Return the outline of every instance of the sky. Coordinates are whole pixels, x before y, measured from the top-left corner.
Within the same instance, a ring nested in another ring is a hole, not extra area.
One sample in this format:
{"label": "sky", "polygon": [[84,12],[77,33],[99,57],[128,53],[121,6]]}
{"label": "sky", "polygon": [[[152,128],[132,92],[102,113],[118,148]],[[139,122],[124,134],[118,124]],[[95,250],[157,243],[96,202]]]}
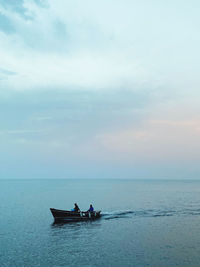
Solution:
{"label": "sky", "polygon": [[78,178],[161,179],[200,179],[200,173],[200,55],[199,51],[200,43],[200,1],[170,0],[166,1],[154,0],[55,0],[0,0],[0,179]]}

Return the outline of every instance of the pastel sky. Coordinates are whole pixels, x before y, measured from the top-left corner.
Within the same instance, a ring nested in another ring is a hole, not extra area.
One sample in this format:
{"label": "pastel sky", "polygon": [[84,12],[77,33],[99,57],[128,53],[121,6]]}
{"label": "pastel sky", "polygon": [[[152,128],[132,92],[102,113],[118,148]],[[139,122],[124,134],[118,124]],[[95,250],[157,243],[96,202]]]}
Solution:
{"label": "pastel sky", "polygon": [[78,178],[191,179],[200,178],[200,36],[200,1],[170,0],[166,1],[156,0],[11,0],[0,0],[0,178]]}

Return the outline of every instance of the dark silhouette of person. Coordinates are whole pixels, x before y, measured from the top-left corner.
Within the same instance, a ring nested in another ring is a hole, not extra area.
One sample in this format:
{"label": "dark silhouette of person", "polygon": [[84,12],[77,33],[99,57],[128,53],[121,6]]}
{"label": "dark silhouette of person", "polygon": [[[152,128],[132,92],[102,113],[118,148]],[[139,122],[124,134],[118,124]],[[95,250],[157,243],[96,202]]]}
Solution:
{"label": "dark silhouette of person", "polygon": [[74,212],[80,212],[80,210],[77,204],[78,203],[74,203]]}
{"label": "dark silhouette of person", "polygon": [[93,206],[92,205],[91,203],[90,206],[88,210],[88,212],[93,212],[94,210]]}

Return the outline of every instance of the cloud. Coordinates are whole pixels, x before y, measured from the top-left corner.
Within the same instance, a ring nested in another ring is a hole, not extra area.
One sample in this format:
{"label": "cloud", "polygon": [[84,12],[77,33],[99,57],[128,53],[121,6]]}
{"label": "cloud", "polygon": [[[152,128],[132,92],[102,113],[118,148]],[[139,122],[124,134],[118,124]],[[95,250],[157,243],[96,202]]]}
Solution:
{"label": "cloud", "polygon": [[17,73],[6,69],[0,68],[0,73],[2,73],[4,75],[16,75]]}
{"label": "cloud", "polygon": [[[0,114],[1,152],[0,159],[8,166],[10,161],[14,163],[18,155],[22,161],[37,162],[39,167],[46,165],[55,166],[54,172],[64,173],[67,165],[71,174],[81,167],[88,173],[92,162],[99,171],[101,165],[104,172],[115,173],[121,168],[121,177],[125,171],[131,177],[131,172],[138,173],[143,165],[148,166],[152,174],[161,173],[173,164],[181,166],[181,162],[196,162],[199,157],[198,137],[199,133],[199,69],[198,65],[200,40],[199,35],[199,3],[195,0],[191,2],[175,1],[160,2],[152,0],[148,1],[120,0],[84,1],[80,0],[68,1],[64,0],[52,1],[48,0],[42,1],[0,1]],[[156,172],[158,161],[160,169]]]}
{"label": "cloud", "polygon": [[8,131],[3,130],[5,131],[0,131],[0,135],[4,134],[7,135],[11,135],[9,134],[14,135],[16,135],[21,134],[19,135],[24,134],[40,133],[43,131],[39,130],[6,130]]}
{"label": "cloud", "polygon": [[[89,90],[127,87],[132,90],[144,88],[147,83],[152,89],[164,84],[170,84],[170,79],[174,79],[174,71],[177,75],[188,70],[182,66],[188,66],[188,57],[184,50],[188,45],[192,47],[188,40],[188,36],[192,40],[196,38],[195,13],[191,21],[184,22],[184,15],[187,7],[186,3],[182,5],[183,9],[174,16],[174,7],[171,2],[163,6],[152,1],[150,5],[144,2],[129,1],[125,4],[121,1],[103,1],[99,3],[91,1],[75,1],[73,2],[60,0],[55,3],[51,1],[44,1],[45,5],[41,5],[34,1],[21,1],[12,5],[2,5],[1,11],[5,25],[12,25],[12,33],[5,30],[0,35],[1,46],[0,55],[2,68],[10,69],[18,74],[3,81],[1,87],[22,90],[54,87],[78,87]],[[190,54],[190,58],[194,59],[194,53],[197,49],[199,40],[198,39]],[[171,22],[167,17],[171,11]]]}
{"label": "cloud", "polygon": [[[138,125],[129,125],[129,127],[97,135],[94,142],[96,143],[97,150],[104,154],[106,158],[114,162],[122,162],[132,164],[166,164],[174,164],[174,162],[185,162],[185,164],[194,164],[200,156],[199,138],[200,130],[200,120],[197,115],[196,119],[187,120],[183,119],[179,120],[173,118],[160,120],[143,118],[143,121]],[[158,115],[165,117],[164,113]]]}
{"label": "cloud", "polygon": [[8,78],[13,75],[17,75],[17,73],[6,69],[0,68],[0,80],[10,79]]}
{"label": "cloud", "polygon": [[184,126],[189,127],[193,129],[198,129],[200,126],[200,120],[185,120],[181,121],[173,120],[153,120],[149,122],[152,124],[158,125],[171,126]]}
{"label": "cloud", "polygon": [[131,121],[138,121],[144,108],[149,105],[151,94],[129,91],[120,90],[108,91],[109,92],[101,91],[96,92],[77,90],[60,90],[39,91],[20,91],[22,92],[13,91],[6,94],[4,93],[0,93],[0,112],[1,124],[0,129],[4,131],[16,130],[20,131],[26,129],[33,130],[44,129],[53,136],[61,133],[64,137],[69,135],[77,136],[77,139],[86,135],[90,135],[103,130],[105,128],[113,127],[117,128],[127,124]]}

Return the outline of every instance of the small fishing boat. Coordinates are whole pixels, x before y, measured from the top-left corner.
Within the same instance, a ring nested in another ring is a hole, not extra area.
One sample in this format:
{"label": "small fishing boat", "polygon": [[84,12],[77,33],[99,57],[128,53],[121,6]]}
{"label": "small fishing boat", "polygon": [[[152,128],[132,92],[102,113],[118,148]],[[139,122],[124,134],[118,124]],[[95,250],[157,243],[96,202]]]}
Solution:
{"label": "small fishing boat", "polygon": [[101,217],[101,211],[96,211],[90,212],[86,211],[84,212],[80,211],[80,212],[69,211],[61,210],[50,208],[50,210],[54,218],[54,221],[57,222],[73,222],[80,221],[93,220],[97,219]]}

